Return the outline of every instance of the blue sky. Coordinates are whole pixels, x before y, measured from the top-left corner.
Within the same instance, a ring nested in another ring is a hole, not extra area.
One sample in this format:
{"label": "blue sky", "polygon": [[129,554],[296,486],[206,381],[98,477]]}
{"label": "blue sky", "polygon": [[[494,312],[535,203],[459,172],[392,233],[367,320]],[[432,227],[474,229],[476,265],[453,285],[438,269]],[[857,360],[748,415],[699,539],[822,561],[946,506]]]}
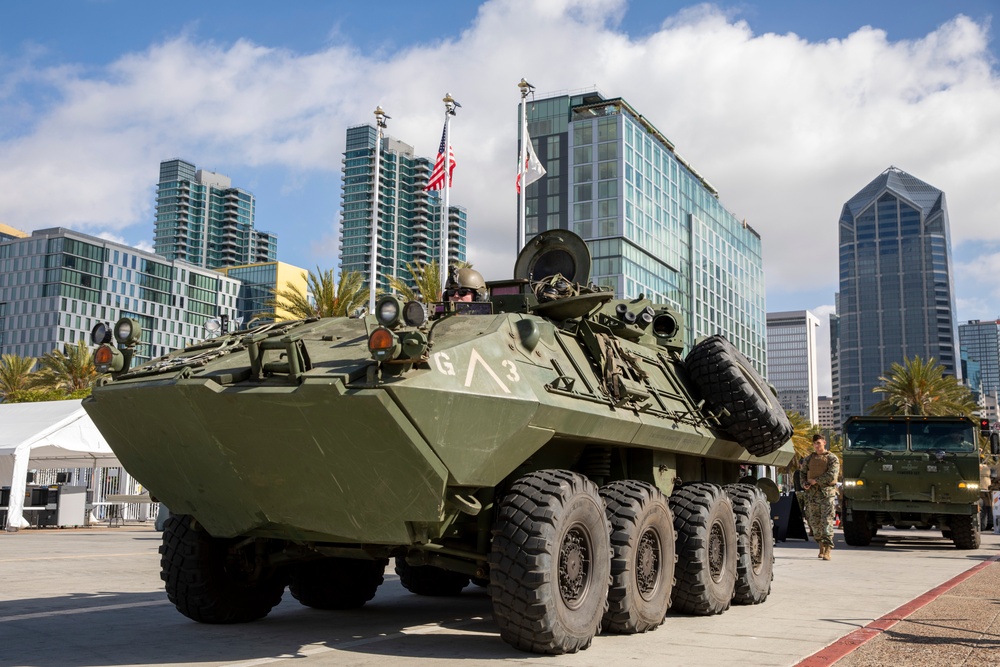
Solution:
{"label": "blue sky", "polygon": [[489,279],[508,277],[513,260],[516,83],[523,75],[540,93],[591,88],[626,98],[677,145],[678,151],[718,188],[724,205],[759,230],[764,240],[769,310],[813,309],[824,316],[832,307],[837,278],[836,221],[843,203],[891,164],[946,191],[951,214],[959,317],[963,320],[1000,316],[995,276],[1000,267],[1000,203],[995,180],[1000,168],[1000,82],[994,24],[998,0],[686,3],[609,0],[491,0],[487,2],[210,2],[197,5],[97,0],[73,2],[6,2],[0,9],[0,221],[27,231],[59,225],[149,247],[159,160],[180,157],[229,176],[257,197],[257,225],[279,235],[279,259],[308,269],[336,263],[341,154],[346,127],[369,122],[376,104],[393,116],[388,132],[426,155],[434,154],[440,135],[443,93],[450,92],[464,105],[452,128],[458,166],[451,200],[469,209],[471,259]]}

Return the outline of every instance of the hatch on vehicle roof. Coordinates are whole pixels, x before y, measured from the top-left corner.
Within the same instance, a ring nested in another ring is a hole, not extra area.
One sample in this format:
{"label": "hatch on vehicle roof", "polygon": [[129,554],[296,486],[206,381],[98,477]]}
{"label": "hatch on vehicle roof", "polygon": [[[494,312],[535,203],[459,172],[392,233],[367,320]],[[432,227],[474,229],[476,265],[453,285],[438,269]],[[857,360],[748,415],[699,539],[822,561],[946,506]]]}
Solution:
{"label": "hatch on vehicle roof", "polygon": [[584,240],[573,232],[561,229],[545,231],[530,239],[519,253],[514,270],[514,278],[538,281],[560,274],[571,283],[585,284],[589,282],[591,266],[591,256]]}

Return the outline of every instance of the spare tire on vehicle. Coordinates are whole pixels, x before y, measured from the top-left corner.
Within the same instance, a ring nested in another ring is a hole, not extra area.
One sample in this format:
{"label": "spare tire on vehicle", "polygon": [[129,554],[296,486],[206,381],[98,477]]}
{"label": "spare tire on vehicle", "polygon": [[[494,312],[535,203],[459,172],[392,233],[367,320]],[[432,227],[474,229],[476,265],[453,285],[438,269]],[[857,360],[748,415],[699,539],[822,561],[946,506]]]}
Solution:
{"label": "spare tire on vehicle", "polygon": [[791,438],[793,430],[790,421],[766,382],[747,359],[724,337],[715,334],[694,346],[685,359],[685,368],[709,408],[716,413],[721,426],[733,439],[751,454],[761,456],[774,452]]}

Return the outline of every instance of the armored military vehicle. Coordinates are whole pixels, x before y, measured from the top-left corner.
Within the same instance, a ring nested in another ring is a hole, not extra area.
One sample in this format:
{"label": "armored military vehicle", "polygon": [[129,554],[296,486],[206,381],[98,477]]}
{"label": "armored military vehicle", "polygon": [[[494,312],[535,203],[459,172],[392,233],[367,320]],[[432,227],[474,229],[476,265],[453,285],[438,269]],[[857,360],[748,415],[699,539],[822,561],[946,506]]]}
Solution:
{"label": "armored military vehicle", "polygon": [[934,417],[901,416],[897,417],[851,417],[844,426],[842,520],[845,541],[851,546],[867,546],[882,526],[889,525],[899,528],[937,528],[960,549],[977,549],[980,545],[979,507],[981,458],[977,425],[966,417]]}
{"label": "armored military vehicle", "polygon": [[427,304],[384,295],[365,318],[336,318],[274,323],[216,337],[130,370],[128,357],[138,335],[128,319],[94,331],[96,361],[114,377],[96,388],[85,407],[127,469],[174,512],[165,525],[160,562],[168,596],[182,614],[204,623],[244,622],[264,617],[286,589],[305,606],[331,610],[357,608],[374,597],[390,557],[405,589],[420,595],[456,595],[471,582],[488,587],[501,637],[516,648],[545,654],[586,649],[597,632],[638,633],[659,627],[669,606],[683,613],[711,615],[737,604],[760,603],[770,594],[774,546],[766,482],[744,475],[760,465],[786,465],[792,458],[790,425],[764,380],[725,337],[709,336],[682,358],[682,317],[672,308],[641,297],[623,300],[589,283],[590,256],[585,242],[566,230],[540,233],[519,253],[513,279],[489,283],[489,301]]}

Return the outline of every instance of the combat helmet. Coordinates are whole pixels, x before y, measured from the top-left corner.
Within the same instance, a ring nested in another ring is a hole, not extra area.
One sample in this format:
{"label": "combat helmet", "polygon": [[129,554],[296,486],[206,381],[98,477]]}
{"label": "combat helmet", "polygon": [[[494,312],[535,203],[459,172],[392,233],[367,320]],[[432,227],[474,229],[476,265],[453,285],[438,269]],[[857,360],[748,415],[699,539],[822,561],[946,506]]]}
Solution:
{"label": "combat helmet", "polygon": [[443,299],[448,300],[451,295],[461,290],[471,290],[474,292],[473,297],[473,301],[479,302],[488,300],[488,292],[484,278],[477,270],[467,267],[463,268],[459,268],[452,266],[449,271],[449,277],[446,283]]}

